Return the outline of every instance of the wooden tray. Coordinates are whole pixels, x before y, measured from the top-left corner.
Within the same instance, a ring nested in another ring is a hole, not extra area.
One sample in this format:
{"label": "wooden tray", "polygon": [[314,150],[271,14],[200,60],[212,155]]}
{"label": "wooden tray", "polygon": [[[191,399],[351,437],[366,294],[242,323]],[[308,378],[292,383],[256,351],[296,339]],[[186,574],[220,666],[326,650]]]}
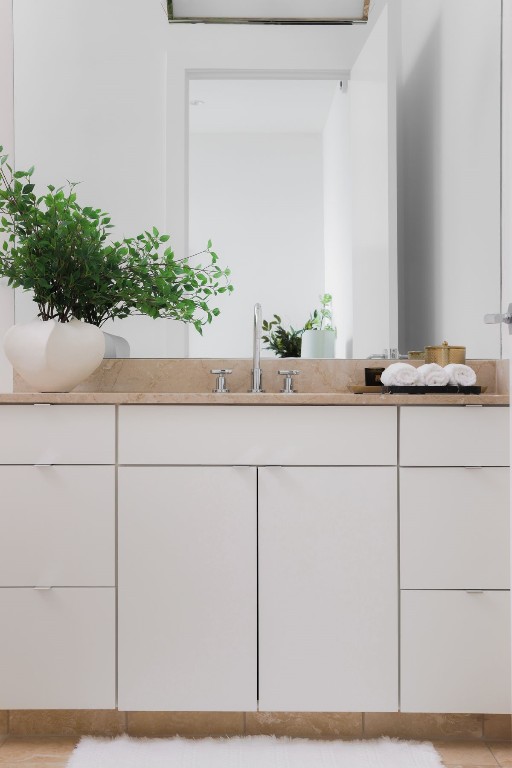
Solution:
{"label": "wooden tray", "polygon": [[447,385],[445,386],[382,386],[380,391],[384,394],[411,394],[415,395],[430,394],[470,394],[477,395],[486,391],[487,387],[482,387],[478,385],[470,386],[457,386]]}

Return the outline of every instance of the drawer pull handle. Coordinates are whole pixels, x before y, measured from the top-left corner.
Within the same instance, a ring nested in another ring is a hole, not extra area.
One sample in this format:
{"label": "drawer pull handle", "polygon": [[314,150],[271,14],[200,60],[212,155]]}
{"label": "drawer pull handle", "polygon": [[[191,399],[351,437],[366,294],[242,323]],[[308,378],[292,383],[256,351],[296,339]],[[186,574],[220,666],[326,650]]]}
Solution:
{"label": "drawer pull handle", "polygon": [[34,587],[35,592],[36,591],[49,591],[53,589],[53,587],[51,586],[38,586]]}
{"label": "drawer pull handle", "polygon": [[484,590],[465,590],[466,594],[484,594]]}
{"label": "drawer pull handle", "polygon": [[37,463],[33,465],[33,466],[37,468],[48,468],[53,466],[52,464],[46,463]]}
{"label": "drawer pull handle", "polygon": [[463,467],[466,469],[481,469],[483,468],[482,465],[467,465]]}

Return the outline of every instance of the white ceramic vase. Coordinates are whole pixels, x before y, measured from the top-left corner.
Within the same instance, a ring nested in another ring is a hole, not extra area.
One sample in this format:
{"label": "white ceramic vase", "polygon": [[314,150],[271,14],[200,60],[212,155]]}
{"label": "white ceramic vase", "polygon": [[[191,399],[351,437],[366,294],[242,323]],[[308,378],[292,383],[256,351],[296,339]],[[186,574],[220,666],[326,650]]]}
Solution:
{"label": "white ceramic vase", "polygon": [[69,391],[86,378],[97,368],[103,358],[105,347],[103,332],[96,326],[73,319],[66,324],[53,320],[44,321],[36,320],[26,324],[12,326],[7,332],[4,339],[5,354],[15,370],[37,392],[64,392]]}
{"label": "white ceramic vase", "polygon": [[302,335],[301,358],[320,359],[325,359],[334,358],[335,354],[336,331],[332,330],[305,330]]}

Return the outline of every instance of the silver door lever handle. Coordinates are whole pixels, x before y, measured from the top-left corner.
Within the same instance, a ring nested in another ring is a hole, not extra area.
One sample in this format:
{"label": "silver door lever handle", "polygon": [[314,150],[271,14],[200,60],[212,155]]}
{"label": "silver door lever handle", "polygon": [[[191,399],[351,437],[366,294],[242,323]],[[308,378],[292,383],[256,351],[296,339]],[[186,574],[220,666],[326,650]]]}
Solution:
{"label": "silver door lever handle", "polygon": [[[511,326],[512,324],[512,302],[508,307],[508,312],[501,314],[486,314],[484,317],[484,323],[489,324],[496,324],[502,322]],[[509,333],[512,333],[512,328],[509,328]]]}

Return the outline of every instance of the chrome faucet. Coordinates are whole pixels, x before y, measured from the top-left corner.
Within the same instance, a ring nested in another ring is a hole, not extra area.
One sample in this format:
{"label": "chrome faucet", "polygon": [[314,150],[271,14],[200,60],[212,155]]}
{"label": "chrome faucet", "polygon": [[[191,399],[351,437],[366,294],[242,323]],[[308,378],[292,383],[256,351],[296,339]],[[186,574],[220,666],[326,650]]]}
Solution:
{"label": "chrome faucet", "polygon": [[250,391],[254,393],[259,393],[263,392],[262,385],[262,370],[260,366],[260,344],[262,329],[262,310],[261,306],[258,302],[254,307],[253,345],[252,385]]}
{"label": "chrome faucet", "polygon": [[386,349],[381,353],[377,353],[369,355],[366,359],[375,359],[373,360],[382,359],[408,359],[408,355],[400,354],[398,348],[392,348],[390,349]]}

